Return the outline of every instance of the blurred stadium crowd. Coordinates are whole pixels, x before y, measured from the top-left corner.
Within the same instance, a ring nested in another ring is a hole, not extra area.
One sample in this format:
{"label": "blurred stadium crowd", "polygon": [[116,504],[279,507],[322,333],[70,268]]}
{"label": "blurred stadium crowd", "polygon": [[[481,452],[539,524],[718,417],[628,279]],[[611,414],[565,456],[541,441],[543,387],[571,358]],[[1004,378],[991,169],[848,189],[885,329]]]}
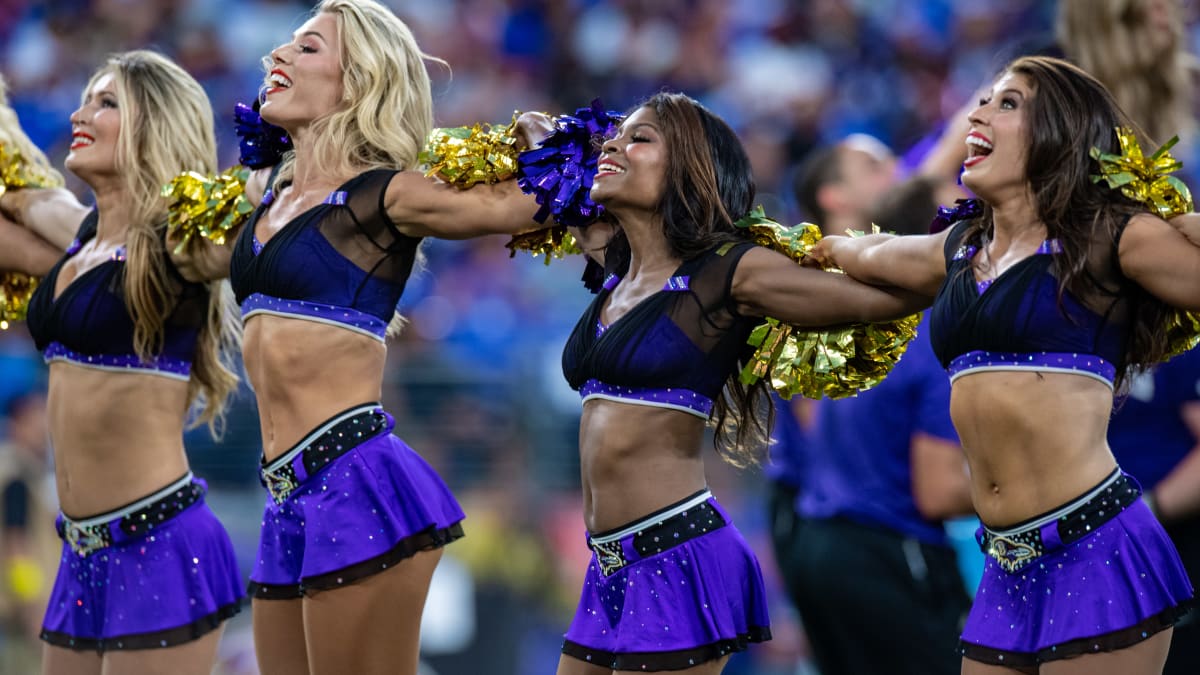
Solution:
{"label": "blurred stadium crowd", "polygon": [[[661,88],[681,90],[701,100],[733,124],[750,152],[766,212],[787,223],[803,219],[791,192],[797,168],[813,148],[858,132],[872,134],[901,154],[931,135],[1012,55],[1049,44],[1053,37],[1054,0],[383,0],[412,27],[425,51],[449,65],[429,64],[435,80],[435,119],[439,127],[509,119],[514,110],[572,111],[599,96],[608,108],[623,109]],[[579,507],[576,438],[579,398],[563,384],[559,366],[560,347],[589,298],[579,283],[580,261],[509,259],[501,238],[465,242],[427,242],[427,270],[413,277],[400,307],[412,323],[390,349],[385,403],[397,418],[397,432],[436,466],[463,501],[469,537],[449,548],[427,612],[426,659],[431,673],[491,672],[496,674],[551,672],[587,559]],[[25,129],[57,164],[70,140],[68,119],[90,74],[108,53],[147,46],[168,53],[204,85],[217,112],[223,166],[237,161],[232,105],[253,100],[262,77],[261,58],[303,21],[312,4],[289,0],[0,0],[0,66]],[[242,392],[220,444],[199,431],[187,437],[193,467],[215,487],[210,501],[234,536],[244,567],[252,562],[262,497],[255,474],[260,442],[252,395]],[[711,483],[760,554],[767,575],[774,577],[765,528],[761,472],[737,472],[711,460]],[[784,595],[779,592],[774,642],[733,659],[726,673],[767,675],[802,672],[806,647]],[[44,369],[22,325],[0,332],[0,411],[15,397],[44,386]],[[248,634],[234,628],[226,635],[224,673],[253,673]]]}

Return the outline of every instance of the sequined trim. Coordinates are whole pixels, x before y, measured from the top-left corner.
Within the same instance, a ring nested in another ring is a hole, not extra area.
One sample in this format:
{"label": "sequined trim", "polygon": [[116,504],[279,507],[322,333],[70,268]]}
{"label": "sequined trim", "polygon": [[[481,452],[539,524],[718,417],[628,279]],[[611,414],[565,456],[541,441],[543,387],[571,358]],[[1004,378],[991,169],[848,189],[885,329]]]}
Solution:
{"label": "sequined trim", "polygon": [[167,522],[203,498],[205,491],[204,485],[194,479],[190,472],[179,480],[148,496],[119,509],[84,519],[73,519],[61,513],[56,522],[58,533],[77,555],[85,557],[118,542],[130,540],[145,536],[156,527]]}
{"label": "sequined trim", "polygon": [[303,579],[301,584],[280,585],[266,584],[251,581],[248,586],[248,593],[252,598],[260,600],[287,600],[305,597],[315,591],[332,590],[384,571],[400,562],[421,552],[441,548],[465,535],[460,522],[447,527],[419,532],[404,538],[388,551],[375,557],[339,570]]}
{"label": "sequined trim", "polygon": [[705,489],[683,500],[658,511],[634,523],[588,537],[588,544],[595,554],[605,577],[632,563],[657,554],[725,526],[727,522],[718,510],[708,502],[712,497],[711,491]]}
{"label": "sequined trim", "polygon": [[194,641],[215,630],[226,620],[238,614],[241,610],[242,600],[219,608],[214,612],[185,625],[161,631],[98,639],[78,637],[63,633],[43,629],[40,634],[40,639],[52,645],[79,651],[93,651],[97,652],[167,648]]}
{"label": "sequined trim", "polygon": [[1010,371],[1031,370],[1081,375],[1103,382],[1112,388],[1116,373],[1115,367],[1103,358],[1093,354],[1048,352],[1023,353],[1019,352],[998,352],[975,350],[961,355],[952,360],[947,370],[951,383],[963,376],[980,372],[993,371]]}
{"label": "sequined trim", "polygon": [[979,662],[1015,668],[1031,668],[1043,663],[1076,657],[1081,655],[1115,651],[1127,648],[1146,640],[1165,629],[1173,627],[1190,609],[1195,603],[1186,602],[1179,605],[1168,608],[1129,627],[1098,636],[1077,639],[1047,647],[1031,653],[1013,651],[993,648],[960,640],[958,650],[964,658]]}
{"label": "sequined trim", "polygon": [[122,355],[106,354],[85,354],[70,349],[58,342],[51,342],[43,352],[44,363],[66,362],[83,367],[114,372],[132,372],[185,381],[190,379],[191,362],[187,360],[160,356],[149,362],[143,360],[135,354]]}
{"label": "sequined trim", "polygon": [[264,314],[311,321],[335,326],[368,336],[384,342],[388,323],[378,317],[352,308],[300,300],[291,300],[273,297],[260,293],[253,293],[242,302],[241,309],[243,322],[258,314]]}
{"label": "sequined trim", "polygon": [[[1053,255],[1061,253],[1064,250],[1059,239],[1048,239],[1043,241],[1032,255]],[[952,260],[973,259],[980,249],[974,245],[962,245],[955,253],[952,257]],[[976,281],[977,293],[982,294],[992,285],[996,278],[980,281]]]}
{"label": "sequined trim", "polygon": [[596,379],[589,379],[579,389],[583,402],[593,399],[602,399],[631,404],[679,410],[706,419],[710,416],[713,408],[713,401],[705,396],[686,389],[676,388],[659,389],[624,387],[606,384]]}
{"label": "sequined trim", "polygon": [[619,671],[641,671],[646,672],[682,670],[725,657],[732,653],[746,650],[750,643],[759,643],[771,640],[770,627],[755,627],[733,639],[722,640],[690,649],[660,652],[628,653],[617,653],[593,649],[566,639],[561,650],[563,654],[604,668]]}
{"label": "sequined trim", "polygon": [[260,482],[267,488],[276,504],[281,504],[302,484],[334,460],[369,439],[377,435],[387,427],[388,418],[379,403],[369,403],[352,408],[331,418],[283,454],[270,462],[262,461],[260,471]]}
{"label": "sequined trim", "polygon": [[1140,497],[1141,491],[1137,484],[1118,469],[1093,489],[1064,506],[1008,529],[996,530],[981,525],[977,534],[981,550],[996,561],[1002,569],[1011,574],[1019,571],[1041,556],[1080,540],[1105,523],[1112,519]]}

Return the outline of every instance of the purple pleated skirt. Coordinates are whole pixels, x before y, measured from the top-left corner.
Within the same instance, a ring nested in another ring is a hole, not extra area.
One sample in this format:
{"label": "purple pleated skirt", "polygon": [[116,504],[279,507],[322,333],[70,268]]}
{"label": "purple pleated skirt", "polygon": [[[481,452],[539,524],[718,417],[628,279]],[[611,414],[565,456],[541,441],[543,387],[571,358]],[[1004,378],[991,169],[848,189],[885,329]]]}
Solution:
{"label": "purple pleated skirt", "polygon": [[614,670],[666,671],[686,669],[745,649],[749,643],[771,639],[764,584],[757,559],[722,507],[706,491],[693,497],[686,511],[679,512],[677,504],[614,531],[612,536],[594,535],[587,537],[593,552],[577,611],[564,639],[563,654]]}
{"label": "purple pleated skirt", "polygon": [[1107,513],[1093,505],[1092,520],[1108,519],[1095,527],[1085,524],[1086,532],[1080,539],[1064,545],[1053,541],[1044,554],[1021,562],[1019,569],[1009,571],[990,555],[988,560],[959,644],[966,659],[1018,668],[1079,655],[1124,649],[1170,627],[1186,610],[1194,592],[1173,543],[1145,504],[1136,498],[1125,506]]}
{"label": "purple pleated skirt", "polygon": [[60,515],[57,526],[64,539],[62,556],[40,637],[52,645],[78,650],[100,651],[165,648],[195,640],[217,628],[221,622],[237,613],[244,595],[232,544],[225,530],[204,501],[205,482],[190,479],[130,514],[116,515],[104,514],[76,522]]}
{"label": "purple pleated skirt", "polygon": [[[251,575],[250,592],[255,599],[292,599],[319,590],[334,589],[383,571],[418,552],[440,547],[462,536],[463,511],[442,479],[413,449],[391,433],[395,419],[377,407],[368,416],[350,411],[321,426],[331,431],[286,453],[295,471],[286,490],[273,489],[264,510],[258,556]],[[350,431],[361,421],[366,432]],[[338,437],[345,430],[344,447]]]}

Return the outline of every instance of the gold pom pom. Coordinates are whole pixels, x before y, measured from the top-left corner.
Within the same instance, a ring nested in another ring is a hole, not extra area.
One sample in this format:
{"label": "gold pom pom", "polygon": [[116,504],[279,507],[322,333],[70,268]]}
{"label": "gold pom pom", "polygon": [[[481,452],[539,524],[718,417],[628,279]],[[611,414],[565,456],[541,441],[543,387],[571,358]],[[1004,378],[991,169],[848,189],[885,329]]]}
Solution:
{"label": "gold pom pom", "polygon": [[[37,164],[26,161],[19,149],[0,143],[0,197],[9,189],[52,187],[60,187],[62,183],[61,176],[52,170],[43,168]],[[12,323],[24,320],[27,312],[29,301],[38,283],[38,279],[25,274],[13,272],[0,273],[0,330],[7,330]]]}
{"label": "gold pom pom", "polygon": [[466,189],[478,183],[492,184],[510,178],[516,173],[518,152],[515,133],[518,113],[514,113],[512,122],[504,127],[483,123],[477,123],[469,127],[443,128],[434,129],[427,140],[424,150],[420,153],[418,162],[427,167],[425,176],[436,177],[461,189]]}
{"label": "gold pom pom", "polygon": [[0,141],[0,197],[9,189],[61,187],[63,183],[60,175],[52,169],[27,161],[18,148],[11,147]]}
{"label": "gold pom pom", "polygon": [[1127,197],[1143,204],[1165,219],[1192,211],[1193,203],[1189,190],[1183,182],[1170,174],[1182,168],[1182,163],[1174,158],[1169,151],[1179,140],[1178,136],[1173,137],[1149,157],[1145,157],[1133,131],[1129,128],[1117,127],[1116,132],[1121,149],[1121,155],[1106,154],[1094,146],[1089,153],[1098,162],[1101,173],[1091,177],[1094,182],[1105,181],[1110,188],[1118,189]]}
{"label": "gold pom pom", "polygon": [[[769,378],[769,384],[784,400],[798,394],[808,398],[844,398],[875,386],[891,371],[915,336],[921,314],[914,314],[895,321],[875,323],[859,323],[832,330],[819,331],[787,325],[768,317],[765,322],[754,329],[747,343],[758,348],[740,375],[742,383],[752,384],[763,378]],[[788,228],[766,217],[760,205],[735,225],[749,230],[755,242],[785,255],[798,263],[808,256],[822,236],[819,227],[807,222]],[[842,273],[831,268],[828,273]]]}
{"label": "gold pom pom", "polygon": [[7,272],[0,275],[0,330],[7,330],[12,323],[25,320],[30,299],[39,282],[37,278],[25,274],[14,272]]}
{"label": "gold pom pom", "polygon": [[562,258],[566,255],[570,255],[582,253],[573,235],[568,232],[566,226],[555,226],[513,236],[506,245],[510,252],[510,258],[515,256],[518,250],[529,251],[534,257],[545,255],[544,264],[549,265],[552,258]]}
{"label": "gold pom pom", "polygon": [[[1134,132],[1130,128],[1118,127],[1116,131],[1122,154],[1116,155],[1103,152],[1093,146],[1090,155],[1098,162],[1101,173],[1091,177],[1094,182],[1105,181],[1111,189],[1118,189],[1127,197],[1141,203],[1165,219],[1188,213],[1194,209],[1193,199],[1187,186],[1176,177],[1168,175],[1182,168],[1183,164],[1174,158],[1169,151],[1180,139],[1175,135],[1149,157],[1145,157]],[[1165,330],[1168,343],[1167,358],[1186,352],[1200,343],[1200,314],[1176,309],[1170,313]]]}
{"label": "gold pom pom", "polygon": [[179,230],[181,238],[174,252],[181,252],[193,236],[201,236],[219,245],[225,245],[227,234],[241,225],[253,211],[253,207],[245,197],[245,185],[251,170],[240,165],[231,168],[215,176],[207,176],[194,172],[188,172],[178,175],[162,188],[162,196],[168,200],[168,232]]}

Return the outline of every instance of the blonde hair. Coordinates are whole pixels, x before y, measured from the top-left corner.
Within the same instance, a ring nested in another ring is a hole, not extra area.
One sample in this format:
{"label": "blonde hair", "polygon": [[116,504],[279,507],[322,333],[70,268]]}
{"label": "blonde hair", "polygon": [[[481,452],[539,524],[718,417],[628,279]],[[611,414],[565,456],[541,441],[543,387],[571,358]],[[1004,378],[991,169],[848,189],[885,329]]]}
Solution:
{"label": "blonde hair", "polygon": [[[151,51],[137,50],[114,55],[90,80],[84,95],[106,74],[112,74],[122,128],[117,143],[116,162],[133,205],[126,237],[125,302],[134,322],[134,349],[140,358],[149,359],[162,350],[166,321],[179,303],[182,290],[172,276],[164,237],[167,207],[160,188],[181,172],[215,173],[217,166],[212,109],[206,94],[197,81],[170,59]],[[195,413],[193,423],[205,422],[219,435],[226,401],[239,381],[233,366],[234,354],[240,349],[241,327],[227,281],[206,283],[207,306],[196,349],[189,386],[189,401]]]}
{"label": "blonde hair", "polygon": [[50,163],[47,157],[26,135],[15,112],[8,104],[6,81],[0,75],[0,144],[19,152],[24,163],[33,169],[37,176],[44,179],[47,185],[58,186],[63,184],[63,177]]}
{"label": "blonde hair", "polygon": [[[1060,0],[1057,22],[1057,37],[1067,57],[1103,83],[1112,93],[1118,104],[1150,137],[1144,140],[1159,144],[1177,133],[1183,138],[1190,138],[1196,128],[1191,110],[1193,93],[1192,77],[1196,62],[1189,52],[1177,1],[1168,1],[1172,16],[1170,32],[1166,33],[1146,20],[1146,0]],[[1164,47],[1156,46],[1156,38],[1169,37],[1169,43]]]}
{"label": "blonde hair", "polygon": [[[314,162],[334,176],[346,177],[375,168],[406,170],[416,166],[418,156],[433,128],[431,84],[425,61],[446,65],[444,61],[423,52],[408,26],[389,9],[374,0],[324,0],[313,10],[313,17],[325,12],[333,15],[337,21],[342,71],[342,105],[332,113],[313,122]],[[273,186],[277,191],[294,177],[294,151],[285,154]],[[397,311],[387,329],[387,337],[398,336],[406,322]],[[420,266],[423,258],[418,250],[416,264]]]}
{"label": "blonde hair", "polygon": [[[337,19],[343,77],[342,105],[334,112],[313,122],[314,161],[333,175],[348,176],[374,168],[409,169],[416,165],[418,155],[433,127],[431,84],[424,61],[444,62],[421,51],[410,29],[386,7],[373,0],[324,0],[314,9],[314,14],[329,13]],[[277,186],[292,180],[294,155],[290,152],[284,159],[276,182]]]}

